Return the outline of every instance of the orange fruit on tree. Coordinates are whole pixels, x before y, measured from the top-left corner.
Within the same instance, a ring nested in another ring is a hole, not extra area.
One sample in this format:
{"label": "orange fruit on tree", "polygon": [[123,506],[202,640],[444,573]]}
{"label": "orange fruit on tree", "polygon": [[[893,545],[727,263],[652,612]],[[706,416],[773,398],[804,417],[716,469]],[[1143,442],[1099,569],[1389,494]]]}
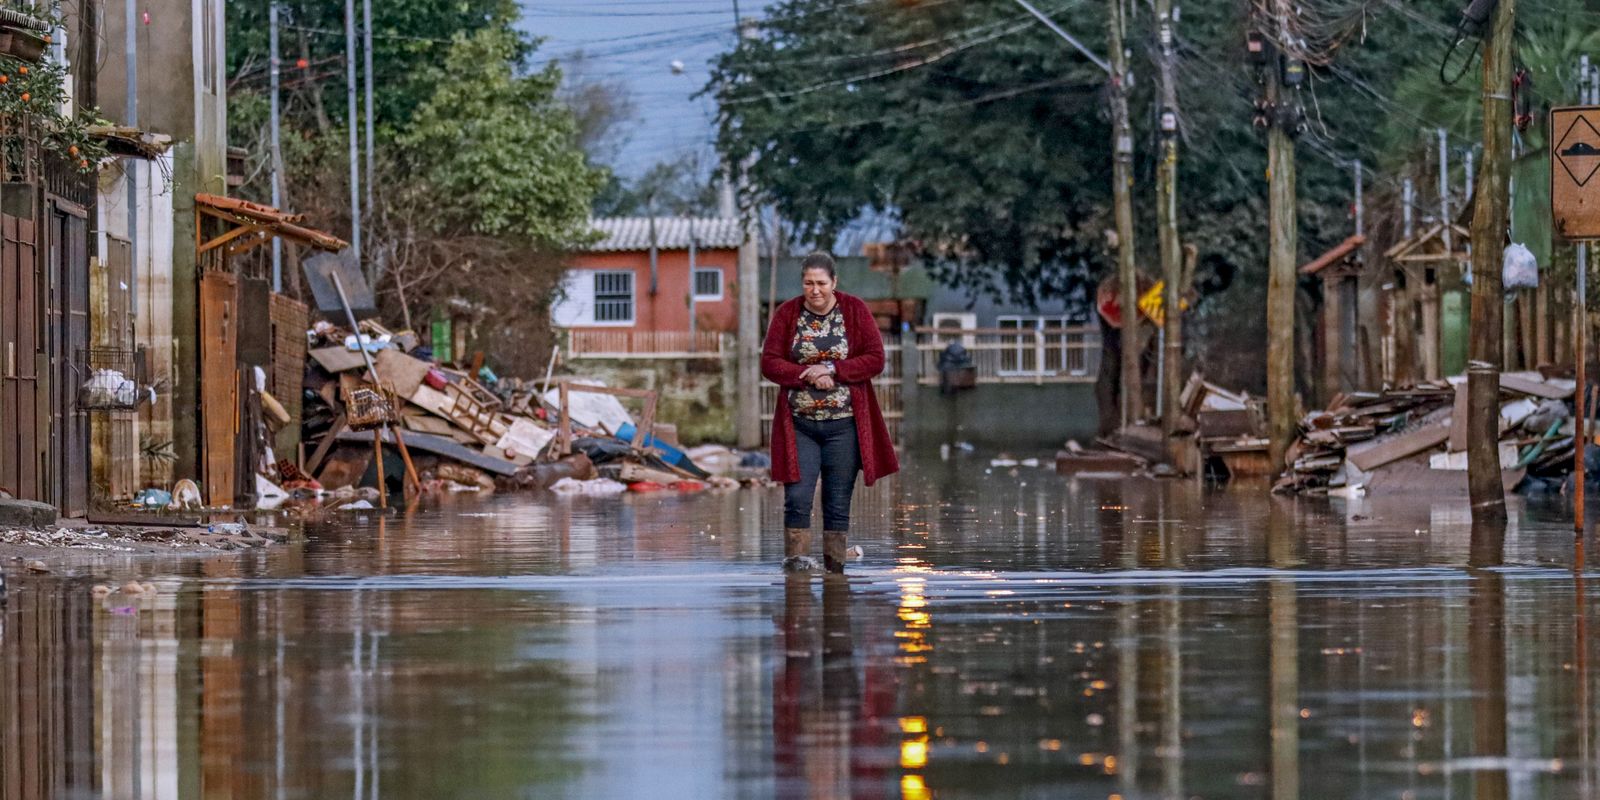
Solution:
{"label": "orange fruit on tree", "polygon": [[70,156],[75,156],[79,155],[79,151],[78,146],[74,145],[70,146],[68,151]]}
{"label": "orange fruit on tree", "polygon": [[87,169],[89,165],[88,159],[81,159],[79,163],[80,168]]}
{"label": "orange fruit on tree", "polygon": [[0,86],[9,82],[9,76],[4,74],[0,74]]}
{"label": "orange fruit on tree", "polygon": [[24,75],[28,74],[28,67],[24,65],[19,67],[19,73]]}
{"label": "orange fruit on tree", "polygon": [[31,95],[27,92],[23,92],[20,99],[24,102],[27,102],[31,100]]}

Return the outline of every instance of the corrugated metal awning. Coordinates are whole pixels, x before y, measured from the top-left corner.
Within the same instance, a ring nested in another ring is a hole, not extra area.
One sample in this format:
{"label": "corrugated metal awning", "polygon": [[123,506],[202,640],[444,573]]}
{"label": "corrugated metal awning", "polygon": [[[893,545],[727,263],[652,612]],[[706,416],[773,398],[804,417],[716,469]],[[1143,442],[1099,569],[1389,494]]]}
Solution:
{"label": "corrugated metal awning", "polygon": [[687,250],[692,237],[699,249],[736,249],[744,242],[743,220],[737,218],[721,217],[641,216],[593,218],[589,222],[589,227],[604,238],[582,249],[588,252],[625,252],[650,250],[653,241],[659,250]]}

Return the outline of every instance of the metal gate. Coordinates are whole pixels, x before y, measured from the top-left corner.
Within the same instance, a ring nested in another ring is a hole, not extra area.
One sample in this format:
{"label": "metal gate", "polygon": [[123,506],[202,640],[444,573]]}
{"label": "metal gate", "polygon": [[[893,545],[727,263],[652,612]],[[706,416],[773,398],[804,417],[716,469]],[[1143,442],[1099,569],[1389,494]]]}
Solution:
{"label": "metal gate", "polygon": [[[109,359],[135,368],[135,381],[141,386],[147,385],[148,371],[136,351],[132,307],[132,248],[129,240],[107,234],[103,259],[91,274],[91,340],[96,354],[109,354]],[[92,503],[130,499],[139,488],[138,412],[133,410],[105,410],[92,415],[91,477]]]}

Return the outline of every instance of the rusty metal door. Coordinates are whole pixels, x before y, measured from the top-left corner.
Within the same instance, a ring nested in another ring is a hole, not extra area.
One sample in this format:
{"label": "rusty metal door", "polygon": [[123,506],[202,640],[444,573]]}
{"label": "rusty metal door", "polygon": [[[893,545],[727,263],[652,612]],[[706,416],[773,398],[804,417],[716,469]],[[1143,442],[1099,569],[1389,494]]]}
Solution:
{"label": "rusty metal door", "polygon": [[215,505],[230,504],[234,501],[235,479],[235,441],[239,425],[238,362],[237,351],[238,283],[233,275],[219,272],[208,272],[200,281],[201,387],[202,488],[207,503]]}
{"label": "rusty metal door", "polygon": [[0,214],[0,487],[23,499],[42,499],[41,466],[46,454],[40,437],[39,368],[43,326],[35,221]]}
{"label": "rusty metal door", "polygon": [[52,367],[50,460],[54,482],[53,499],[63,516],[78,517],[87,513],[89,466],[89,424],[86,412],[77,407],[77,389],[88,376],[82,371],[89,342],[89,283],[86,220],[51,203],[48,221],[47,262],[50,284],[50,362]]}

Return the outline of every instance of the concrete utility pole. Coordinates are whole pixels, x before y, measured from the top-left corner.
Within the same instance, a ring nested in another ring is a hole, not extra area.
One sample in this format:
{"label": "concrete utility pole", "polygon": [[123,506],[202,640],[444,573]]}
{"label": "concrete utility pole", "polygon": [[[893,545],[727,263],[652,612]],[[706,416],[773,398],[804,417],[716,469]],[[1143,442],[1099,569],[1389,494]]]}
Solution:
{"label": "concrete utility pole", "polygon": [[[135,130],[139,128],[138,75],[138,16],[137,3],[132,0],[125,0],[124,64],[126,85],[125,112],[125,125]],[[134,267],[129,273],[137,277],[138,252],[142,245],[139,229],[139,159],[127,159],[126,164],[128,238],[131,245]],[[138,291],[129,291],[133,306],[137,308]]]}
{"label": "concrete utility pole", "polygon": [[1121,423],[1125,426],[1135,422],[1143,413],[1141,357],[1136,258],[1131,195],[1133,144],[1130,128],[1127,94],[1127,56],[1124,44],[1125,24],[1121,0],[1108,0],[1108,24],[1111,71],[1111,105],[1113,128],[1113,196],[1117,235],[1117,253],[1121,318]]}
{"label": "concrete utility pole", "polygon": [[347,90],[347,111],[350,206],[352,225],[351,249],[357,264],[361,264],[362,248],[361,233],[362,227],[360,165],[358,159],[359,149],[356,68],[357,47],[354,0],[345,0],[346,66]]}
{"label": "concrete utility pole", "polygon": [[[1295,145],[1288,127],[1298,123],[1285,111],[1289,93],[1284,84],[1289,55],[1280,50],[1267,69],[1267,101],[1275,116],[1268,128],[1269,214],[1269,280],[1267,294],[1267,407],[1270,465],[1275,472],[1284,468],[1284,456],[1296,425],[1294,362],[1297,235]],[[1277,3],[1278,42],[1288,41],[1284,19],[1285,11],[1281,0]]]}
{"label": "concrete utility pole", "polygon": [[[760,413],[761,409],[759,354],[764,338],[760,326],[758,234],[756,216],[757,207],[751,200],[749,174],[754,158],[752,154],[736,165],[730,163],[728,168],[735,170],[741,196],[748,205],[742,215],[744,237],[737,256],[737,394],[739,404],[735,422],[738,446],[743,449],[757,449],[761,443]],[[741,39],[755,39],[760,35],[753,21],[741,20],[737,26]]]}
{"label": "concrete utility pole", "polygon": [[1178,106],[1174,67],[1174,46],[1176,17],[1171,0],[1156,0],[1155,6],[1160,50],[1160,79],[1161,107],[1159,111],[1161,138],[1161,154],[1157,175],[1158,239],[1164,286],[1162,302],[1164,307],[1161,411],[1163,432],[1170,436],[1177,425],[1183,366],[1182,323],[1180,285],[1182,279],[1181,244],[1177,220],[1176,179],[1178,164]]}
{"label": "concrete utility pole", "polygon": [[367,177],[364,200],[367,212],[371,214],[373,207],[374,160],[374,89],[372,35],[372,0],[362,0],[363,28],[362,32],[364,101],[365,168]]}
{"label": "concrete utility pole", "polygon": [[[270,152],[272,181],[271,186],[271,201],[275,208],[282,208],[282,191],[283,167],[281,145],[279,27],[279,6],[275,0],[269,4],[269,64],[270,86]],[[282,242],[276,235],[272,240],[272,283],[274,292],[282,292]]]}
{"label": "concrete utility pole", "polygon": [[1441,236],[1447,254],[1454,253],[1453,244],[1452,215],[1450,205],[1449,183],[1448,136],[1446,128],[1436,128],[1439,176],[1438,181],[1442,225]]}
{"label": "concrete utility pole", "polygon": [[1403,238],[1410,239],[1414,234],[1414,220],[1413,213],[1415,189],[1412,179],[1408,177],[1403,180],[1402,198],[1403,209]]}
{"label": "concrete utility pole", "polygon": [[1504,238],[1508,223],[1512,112],[1511,91],[1513,70],[1512,51],[1516,0],[1498,0],[1489,37],[1483,48],[1482,98],[1483,120],[1483,161],[1472,226],[1473,245],[1470,332],[1470,359],[1468,369],[1468,450],[1469,488],[1474,522],[1504,523],[1506,513],[1498,452],[1499,430],[1499,371],[1503,356],[1502,288],[1501,269]]}

